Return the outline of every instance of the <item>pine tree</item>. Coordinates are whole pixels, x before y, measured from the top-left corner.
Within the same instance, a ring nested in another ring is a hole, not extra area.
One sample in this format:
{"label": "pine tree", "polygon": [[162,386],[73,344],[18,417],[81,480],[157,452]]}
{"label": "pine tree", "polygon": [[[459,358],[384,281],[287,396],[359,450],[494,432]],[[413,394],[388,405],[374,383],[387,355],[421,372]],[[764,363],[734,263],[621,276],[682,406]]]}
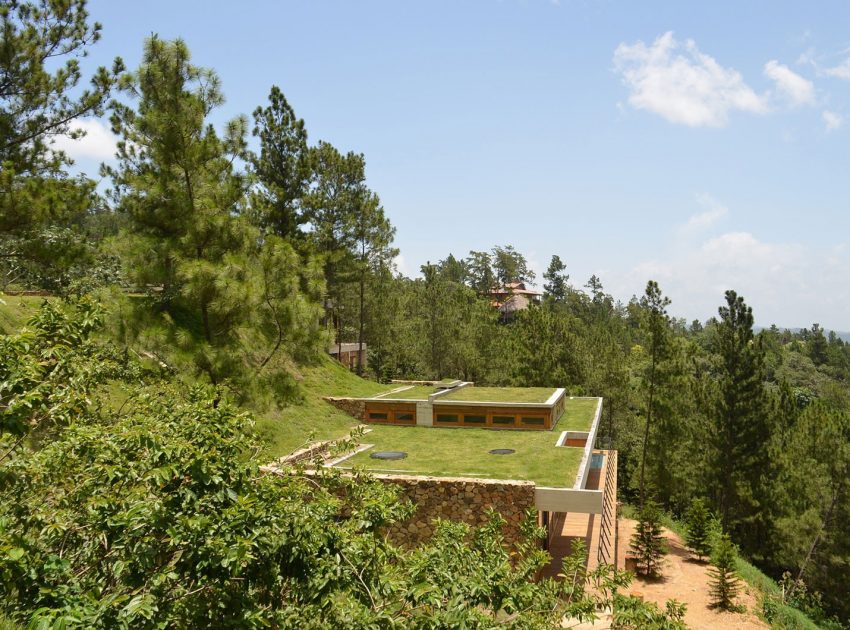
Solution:
{"label": "pine tree", "polygon": [[665,309],[670,303],[669,298],[663,296],[657,283],[650,280],[647,284],[644,295],[641,299],[640,304],[642,311],[641,327],[648,341],[649,362],[643,381],[646,389],[645,426],[642,446],[639,485],[639,502],[643,506],[645,495],[645,474],[647,454],[653,420],[659,413],[662,401],[658,395],[664,371],[659,370],[659,365],[666,357],[669,352],[669,317]]}
{"label": "pine tree", "polygon": [[705,557],[709,555],[711,551],[711,544],[710,540],[711,530],[711,524],[710,515],[706,507],[704,500],[700,498],[694,498],[691,503],[687,515],[687,524],[686,543],[693,553],[695,553],[700,561]]}
{"label": "pine tree", "polygon": [[737,553],[729,535],[724,533],[718,540],[712,555],[712,566],[709,571],[710,581],[710,592],[714,605],[727,610],[735,609],[734,601],[740,589],[740,579],[737,574],[736,569]]}
{"label": "pine tree", "polygon": [[765,499],[769,490],[766,480],[770,477],[770,458],[768,446],[771,439],[771,424],[773,420],[768,409],[764,383],[764,353],[760,340],[754,337],[752,309],[733,291],[726,291],[727,306],[719,308],[720,320],[718,325],[714,349],[720,361],[715,380],[718,385],[714,408],[713,447],[710,482],[716,490],[717,502],[724,530],[733,533],[744,548],[756,553],[767,541]]}
{"label": "pine tree", "polygon": [[546,297],[557,302],[561,302],[565,300],[569,286],[569,274],[564,273],[566,266],[562,261],[558,255],[553,255],[547,269],[543,274],[543,278],[547,281],[544,285],[544,290]]}
{"label": "pine tree", "polygon": [[259,139],[260,151],[256,153],[250,152],[247,157],[257,181],[252,199],[252,208],[255,222],[265,230],[284,238],[290,239],[302,236],[301,227],[308,219],[302,205],[311,173],[307,134],[303,120],[298,118],[279,87],[272,86],[269,96],[269,106],[257,107],[253,113],[254,125],[252,134]]}
{"label": "pine tree", "polygon": [[[244,178],[234,170],[233,159],[244,151],[244,120],[237,119],[228,125],[224,137],[220,137],[206,119],[211,111],[224,102],[218,78],[213,71],[192,65],[188,48],[180,39],[169,43],[154,36],[146,40],[141,68],[122,77],[121,90],[137,101],[137,107],[113,102],[112,127],[123,137],[118,146],[118,166],[104,169],[112,178],[115,188],[112,193],[119,212],[128,218],[129,231],[125,236],[125,259],[130,277],[141,287],[152,287],[151,295],[167,314],[165,338],[157,332],[161,345],[184,351],[196,370],[215,384],[235,374],[241,361],[232,350],[249,313],[248,277],[252,270],[247,249],[257,242],[249,225],[239,215],[245,192]],[[157,328],[156,324],[147,326],[149,332]]]}
{"label": "pine tree", "polygon": [[647,499],[638,514],[638,520],[635,531],[630,542],[630,550],[637,563],[637,572],[647,576],[653,576],[657,575],[661,566],[663,557],[667,552],[666,542],[662,530],[660,519],[660,511],[654,500]]}

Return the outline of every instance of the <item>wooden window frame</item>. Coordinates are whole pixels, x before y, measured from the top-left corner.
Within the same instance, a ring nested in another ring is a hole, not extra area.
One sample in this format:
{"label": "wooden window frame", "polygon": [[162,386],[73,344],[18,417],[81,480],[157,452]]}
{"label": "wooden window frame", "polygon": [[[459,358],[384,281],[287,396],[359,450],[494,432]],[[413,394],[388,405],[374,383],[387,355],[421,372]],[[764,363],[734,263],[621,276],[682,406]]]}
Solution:
{"label": "wooden window frame", "polygon": [[[416,403],[395,403],[383,402],[381,403],[367,403],[365,413],[365,422],[372,424],[386,424],[393,425],[412,426],[416,425]],[[388,414],[386,419],[373,419],[370,417],[372,413]],[[400,419],[396,416],[400,414],[411,414],[413,419]]]}
{"label": "wooden window frame", "polygon": [[[460,426],[506,430],[550,430],[552,421],[552,409],[545,407],[532,407],[478,406],[446,405],[435,405],[433,411],[433,426]],[[522,416],[528,417],[543,418],[543,424],[530,425],[522,423]],[[499,424],[493,422],[493,416],[510,417],[514,419],[512,423]],[[465,416],[485,416],[485,422],[465,422]],[[438,415],[453,415],[457,417],[457,422],[438,421]]]}

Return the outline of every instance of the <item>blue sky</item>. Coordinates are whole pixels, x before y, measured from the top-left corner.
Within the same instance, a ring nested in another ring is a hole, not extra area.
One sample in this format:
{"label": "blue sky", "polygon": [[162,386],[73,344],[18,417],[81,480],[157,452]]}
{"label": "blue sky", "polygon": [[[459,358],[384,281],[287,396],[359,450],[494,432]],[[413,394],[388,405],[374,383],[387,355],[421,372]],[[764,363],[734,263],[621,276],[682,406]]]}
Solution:
{"label": "blue sky", "polygon": [[[608,291],[625,301],[655,278],[673,301],[673,315],[704,319],[716,313],[726,288],[736,288],[754,308],[757,323],[804,327],[816,321],[829,328],[850,330],[850,28],[850,6],[843,2],[645,2],[520,0],[224,2],[91,0],[90,13],[103,24],[103,36],[87,64],[103,64],[119,54],[131,68],[138,64],[145,35],[186,39],[197,64],[216,68],[228,102],[216,115],[217,124],[265,102],[271,84],[279,85],[307,126],[311,142],[325,139],[339,148],[365,153],[369,180],[398,231],[399,269],[413,275],[425,261],[508,243],[525,253],[540,275],[552,254],[561,255],[576,286],[597,273]],[[110,155],[112,139],[92,120],[89,137],[70,148],[88,173]]]}

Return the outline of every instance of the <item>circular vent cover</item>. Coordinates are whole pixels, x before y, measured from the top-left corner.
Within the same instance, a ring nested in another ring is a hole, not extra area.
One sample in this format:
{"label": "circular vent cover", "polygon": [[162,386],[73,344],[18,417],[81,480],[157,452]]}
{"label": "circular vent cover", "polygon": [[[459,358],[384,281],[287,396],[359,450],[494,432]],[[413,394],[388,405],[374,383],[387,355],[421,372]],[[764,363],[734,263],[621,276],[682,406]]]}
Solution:
{"label": "circular vent cover", "polygon": [[399,451],[378,451],[370,454],[370,458],[374,459],[387,460],[398,460],[403,459],[407,457],[407,453]]}
{"label": "circular vent cover", "polygon": [[494,449],[489,451],[489,454],[498,455],[507,455],[515,453],[515,449],[502,448],[500,449]]}

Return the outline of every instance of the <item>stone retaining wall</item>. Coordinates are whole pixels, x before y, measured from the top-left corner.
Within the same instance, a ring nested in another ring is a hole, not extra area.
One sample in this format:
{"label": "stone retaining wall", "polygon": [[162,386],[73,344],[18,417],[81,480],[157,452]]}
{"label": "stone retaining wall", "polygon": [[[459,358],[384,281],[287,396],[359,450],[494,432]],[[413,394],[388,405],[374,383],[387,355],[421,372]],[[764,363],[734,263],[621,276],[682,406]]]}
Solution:
{"label": "stone retaining wall", "polygon": [[342,397],[324,397],[323,399],[337,408],[348,414],[359,421],[365,421],[365,410],[366,404],[364,400]]}
{"label": "stone retaining wall", "polygon": [[528,508],[534,508],[535,486],[534,482],[481,480],[464,478],[443,478],[396,475],[374,475],[377,479],[400,487],[401,500],[409,500],[417,507],[414,515],[405,522],[394,525],[387,534],[396,544],[411,547],[430,538],[434,531],[434,519],[439,518],[456,521],[461,521],[473,526],[485,525],[487,508],[494,508],[507,522],[504,528],[505,539],[508,544],[512,545],[519,541],[522,521]]}

